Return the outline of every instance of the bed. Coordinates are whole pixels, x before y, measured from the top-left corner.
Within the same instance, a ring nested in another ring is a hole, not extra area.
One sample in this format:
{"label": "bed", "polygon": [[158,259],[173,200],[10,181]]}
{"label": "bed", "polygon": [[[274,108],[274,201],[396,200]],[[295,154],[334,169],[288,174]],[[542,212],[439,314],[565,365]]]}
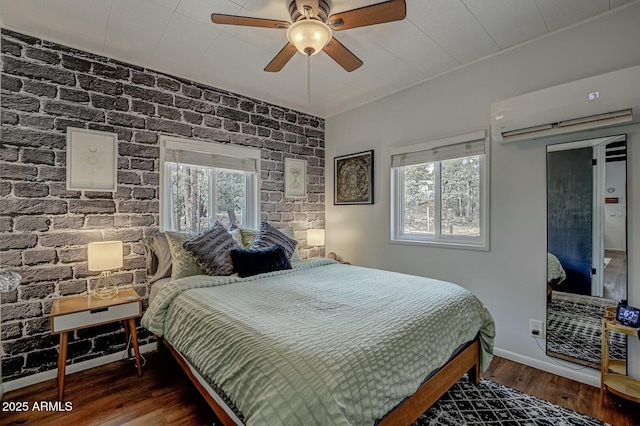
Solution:
{"label": "bed", "polygon": [[295,262],[293,269],[267,273],[245,278],[233,276],[194,276],[164,282],[141,321],[172,353],[225,425],[286,425],[305,424],[338,425],[409,424],[415,420],[467,371],[475,382],[491,362],[495,331],[493,319],[481,302],[467,290],[448,282],[341,264],[329,259]]}

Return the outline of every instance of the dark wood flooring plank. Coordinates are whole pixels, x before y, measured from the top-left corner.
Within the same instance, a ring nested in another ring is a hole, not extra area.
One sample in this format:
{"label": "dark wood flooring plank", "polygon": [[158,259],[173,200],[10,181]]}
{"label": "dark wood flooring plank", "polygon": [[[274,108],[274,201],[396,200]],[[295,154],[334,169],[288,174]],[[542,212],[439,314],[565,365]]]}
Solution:
{"label": "dark wood flooring plank", "polygon": [[[201,396],[169,354],[154,352],[146,355],[147,361],[143,377],[137,377],[135,365],[130,361],[120,361],[67,376],[65,387],[65,400],[73,403],[73,410],[69,412],[48,412],[0,413],[0,425],[40,425],[47,424],[119,426],[175,425],[179,426],[210,425],[215,421],[215,416]],[[599,419],[616,426],[640,425],[640,405],[611,395],[607,396],[604,407],[599,404],[599,389],[497,357],[483,377],[562,406]],[[3,401],[28,401],[30,406],[36,401],[55,401],[57,396],[56,380],[52,380],[6,393]]]}

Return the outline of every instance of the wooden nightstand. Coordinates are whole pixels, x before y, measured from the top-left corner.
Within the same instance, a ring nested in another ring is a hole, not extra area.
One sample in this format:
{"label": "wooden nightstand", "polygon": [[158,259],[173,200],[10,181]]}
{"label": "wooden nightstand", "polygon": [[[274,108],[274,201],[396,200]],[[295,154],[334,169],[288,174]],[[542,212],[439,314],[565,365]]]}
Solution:
{"label": "wooden nightstand", "polygon": [[611,331],[622,333],[631,336],[638,336],[639,329],[633,328],[623,325],[612,319],[609,317],[602,318],[602,348],[601,371],[601,404],[604,404],[604,396],[607,391],[640,404],[640,380],[626,376],[626,360],[609,359],[609,335]]}
{"label": "wooden nightstand", "polygon": [[116,297],[108,299],[99,299],[90,295],[70,297],[54,300],[50,314],[51,320],[51,334],[60,334],[60,345],[58,361],[58,398],[62,400],[64,392],[64,385],[66,365],[68,336],[69,331],[120,321],[124,321],[125,336],[127,340],[131,337],[137,365],[138,377],[142,375],[135,319],[142,315],[142,302],[137,293],[132,288],[121,289]]}

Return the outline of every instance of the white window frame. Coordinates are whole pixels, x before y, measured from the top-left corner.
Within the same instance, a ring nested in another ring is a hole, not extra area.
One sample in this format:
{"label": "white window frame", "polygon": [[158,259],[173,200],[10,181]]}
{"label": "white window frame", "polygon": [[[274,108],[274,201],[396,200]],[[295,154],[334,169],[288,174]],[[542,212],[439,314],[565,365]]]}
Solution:
{"label": "white window frame", "polygon": [[160,160],[159,169],[160,189],[159,193],[160,203],[160,231],[169,230],[170,203],[165,201],[171,197],[169,176],[165,175],[165,163],[166,149],[177,150],[236,158],[241,160],[246,159],[255,161],[256,172],[246,180],[246,192],[247,196],[246,205],[246,219],[243,226],[254,229],[258,229],[260,214],[260,191],[259,180],[261,173],[260,169],[261,153],[259,149],[217,143],[194,139],[179,138],[166,135],[160,135]]}
{"label": "white window frame", "polygon": [[[475,132],[408,146],[390,147],[390,166],[393,155],[408,154],[461,143],[484,140],[484,156],[480,162],[480,208],[479,215],[480,236],[452,236],[441,233],[441,212],[439,207],[435,212],[435,231],[433,235],[402,234],[403,224],[403,217],[404,195],[401,169],[390,167],[390,242],[394,243],[419,245],[489,251],[489,203],[490,139],[486,130]],[[440,162],[435,162],[436,205],[441,206]]]}

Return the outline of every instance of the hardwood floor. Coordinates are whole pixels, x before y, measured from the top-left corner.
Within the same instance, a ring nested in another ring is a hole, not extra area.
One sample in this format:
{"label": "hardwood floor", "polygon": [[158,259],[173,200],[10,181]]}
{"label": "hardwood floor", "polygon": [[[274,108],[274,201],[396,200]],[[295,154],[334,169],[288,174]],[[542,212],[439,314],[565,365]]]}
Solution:
{"label": "hardwood floor", "polygon": [[[130,361],[120,361],[67,376],[65,388],[65,401],[72,402],[72,411],[32,411],[33,403],[41,401],[56,402],[57,391],[55,379],[4,394],[2,408],[12,402],[27,401],[30,409],[26,412],[1,412],[0,425],[51,425],[56,424],[81,425],[211,425],[217,419],[171,356],[163,353],[154,352],[146,355],[147,361],[142,378],[137,377],[135,365]],[[615,426],[640,425],[640,405],[608,395],[603,406],[599,404],[599,389],[556,376],[539,370],[496,357],[490,368],[483,377],[610,423]]]}

